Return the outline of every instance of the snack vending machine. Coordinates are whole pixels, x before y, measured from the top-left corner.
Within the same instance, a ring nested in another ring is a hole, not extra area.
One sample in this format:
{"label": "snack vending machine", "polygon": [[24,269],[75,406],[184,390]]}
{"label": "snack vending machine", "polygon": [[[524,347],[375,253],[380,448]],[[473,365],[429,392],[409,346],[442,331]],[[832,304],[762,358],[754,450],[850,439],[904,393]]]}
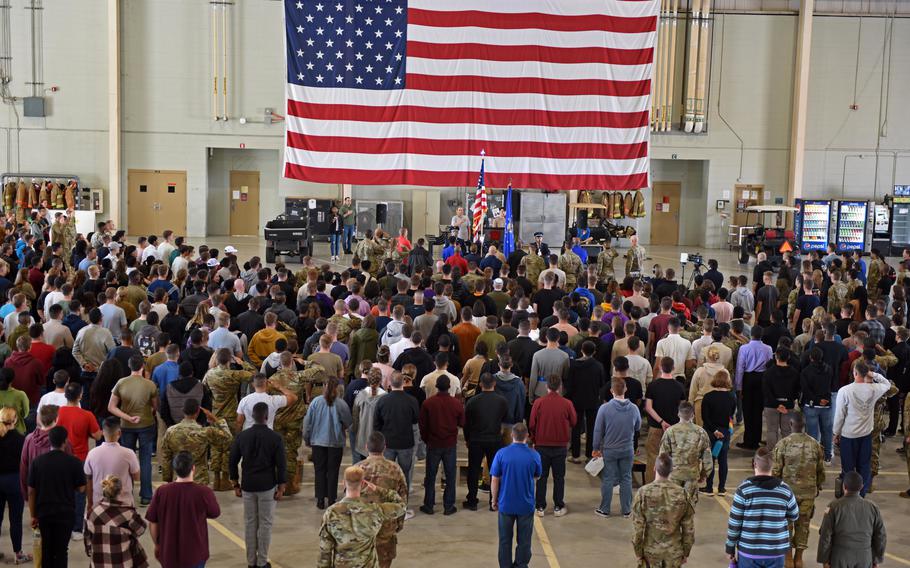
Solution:
{"label": "snack vending machine", "polygon": [[835,236],[834,241],[837,252],[868,251],[871,245],[872,233],[874,225],[875,210],[872,203],[867,201],[837,201],[837,214]]}
{"label": "snack vending machine", "polygon": [[893,256],[901,256],[904,249],[910,248],[910,185],[894,186],[894,195],[892,203],[891,218],[891,239],[890,254]]}
{"label": "snack vending machine", "polygon": [[836,215],[833,211],[832,202],[827,200],[796,200],[796,206],[799,210],[795,216],[794,227],[800,251],[804,253],[814,250],[825,251],[830,241],[830,230],[832,221],[836,221]]}

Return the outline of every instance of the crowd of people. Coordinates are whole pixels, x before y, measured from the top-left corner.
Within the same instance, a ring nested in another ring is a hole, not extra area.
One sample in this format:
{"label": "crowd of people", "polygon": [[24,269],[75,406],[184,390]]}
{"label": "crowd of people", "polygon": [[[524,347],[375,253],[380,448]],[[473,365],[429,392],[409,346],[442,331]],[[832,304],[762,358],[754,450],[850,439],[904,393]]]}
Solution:
{"label": "crowd of people", "polygon": [[[895,270],[879,255],[809,253],[803,260],[785,254],[776,266],[761,253],[751,275],[723,276],[712,259],[690,290],[657,265],[643,278],[645,250],[634,241],[624,278],[615,278],[612,247],[584,263],[571,240],[552,252],[540,237],[509,255],[454,236],[436,260],[422,238],[411,244],[405,228],[393,239],[378,231],[353,245],[349,236],[349,202],[337,213],[331,258],[347,260],[342,269],[307,256],[298,270],[238,257],[236,248],[196,247],[169,231],[130,242],[108,221],[86,236],[76,235],[70,211],[51,218],[39,208],[25,225],[8,218],[0,250],[0,313],[5,341],[0,348],[0,489],[16,564],[34,560],[23,547],[23,510],[27,504],[42,566],[65,566],[71,541],[82,541],[93,566],[147,566],[152,557],[167,568],[202,567],[208,558],[207,521],[221,514],[215,492],[232,491],[243,500],[247,566],[266,567],[277,500],[300,493],[303,471],[312,463],[315,506],[324,512],[317,566],[389,567],[396,556],[397,534],[414,515],[487,509],[498,512],[500,567],[528,566],[534,516],[566,516],[566,468],[583,467],[601,479],[601,499],[589,515],[632,518],[634,552],[644,565],[672,567],[686,562],[694,541],[694,509],[700,495],[727,495],[728,453],[740,450],[753,457],[754,475],[733,489],[725,553],[741,567],[802,566],[816,499],[825,481],[825,466],[840,461],[839,498],[828,506],[822,520],[817,562],[833,566],[867,566],[882,562],[886,535],[877,506],[862,497],[873,491],[884,440],[910,431],[910,335],[906,326],[910,250]],[[459,504],[458,441],[467,444],[467,490]],[[425,461],[422,502],[414,508],[413,485],[416,461]],[[139,538],[148,529],[155,549],[147,555]],[[643,470],[645,485],[633,491],[634,470]],[[154,488],[155,456],[163,484]],[[341,472],[347,446],[352,465]],[[611,505],[618,485],[619,507]]]}

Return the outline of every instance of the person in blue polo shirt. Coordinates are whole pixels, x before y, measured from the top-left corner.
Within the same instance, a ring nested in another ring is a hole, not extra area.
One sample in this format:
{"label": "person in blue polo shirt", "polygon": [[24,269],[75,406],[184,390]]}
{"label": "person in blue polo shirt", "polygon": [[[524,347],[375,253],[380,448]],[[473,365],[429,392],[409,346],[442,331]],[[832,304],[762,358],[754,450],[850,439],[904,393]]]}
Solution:
{"label": "person in blue polo shirt", "polygon": [[[528,429],[524,423],[517,423],[512,428],[512,443],[498,451],[490,469],[492,506],[498,513],[499,548],[498,557],[500,568],[527,568],[531,557],[531,542],[533,530],[533,518],[535,503],[535,485],[542,472],[541,455],[527,445]],[[514,563],[511,549],[514,529],[517,534]]]}

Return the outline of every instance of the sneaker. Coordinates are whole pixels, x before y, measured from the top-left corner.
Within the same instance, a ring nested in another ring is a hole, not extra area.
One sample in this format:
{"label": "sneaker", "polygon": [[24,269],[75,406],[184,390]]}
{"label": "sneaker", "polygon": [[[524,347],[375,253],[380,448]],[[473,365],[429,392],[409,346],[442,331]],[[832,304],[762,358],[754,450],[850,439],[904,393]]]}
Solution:
{"label": "sneaker", "polygon": [[543,508],[536,508],[536,510],[535,512],[538,517],[544,517],[545,513],[545,509]]}
{"label": "sneaker", "polygon": [[469,501],[465,500],[467,501],[463,501],[462,505],[464,509],[468,510],[475,511],[478,509],[478,502],[476,501]]}
{"label": "sneaker", "polygon": [[71,540],[76,542],[85,540],[82,532],[73,531],[71,534]]}
{"label": "sneaker", "polygon": [[433,515],[434,513],[434,508],[426,505],[420,505],[419,510],[423,513],[429,515]]}
{"label": "sneaker", "polygon": [[478,491],[482,493],[490,493],[490,485],[486,483],[480,483],[482,484],[478,487]]}
{"label": "sneaker", "polygon": [[570,463],[575,464],[580,464],[585,462],[579,457],[571,457],[566,460]]}
{"label": "sneaker", "polygon": [[323,511],[326,507],[326,503],[325,499],[318,499],[317,502],[317,508]]}
{"label": "sneaker", "polygon": [[627,513],[623,513],[622,516],[625,519],[631,518],[632,514],[633,513],[629,512]]}
{"label": "sneaker", "polygon": [[910,499],[910,490],[906,490],[904,491],[899,493],[899,497],[901,498]]}
{"label": "sneaker", "polygon": [[566,507],[560,507],[562,508],[556,507],[558,508],[554,508],[554,516],[557,517],[562,517],[566,515],[568,511]]}
{"label": "sneaker", "polygon": [[706,488],[699,488],[698,491],[703,494],[708,496],[712,496],[714,495],[714,491],[712,489]]}
{"label": "sneaker", "polygon": [[829,457],[825,459],[825,466],[829,467],[832,466],[833,462],[833,457]]}
{"label": "sneaker", "polygon": [[726,496],[726,490],[723,488],[719,488],[716,494],[718,496]]}
{"label": "sneaker", "polygon": [[30,554],[23,552],[25,551],[21,551],[16,553],[12,563],[16,565],[25,564],[33,561],[33,556]]}
{"label": "sneaker", "polygon": [[457,513],[457,508],[453,506],[449,508],[444,510],[444,516],[449,516],[454,514]]}
{"label": "sneaker", "polygon": [[405,521],[411,520],[411,519],[415,517],[415,513],[413,509],[407,509],[405,515]]}
{"label": "sneaker", "polygon": [[611,516],[609,512],[602,511],[599,507],[595,509],[595,514],[598,516],[605,518],[609,518]]}
{"label": "sneaker", "polygon": [[145,507],[146,507],[150,504],[151,500],[152,499],[142,498],[140,500],[140,506]]}

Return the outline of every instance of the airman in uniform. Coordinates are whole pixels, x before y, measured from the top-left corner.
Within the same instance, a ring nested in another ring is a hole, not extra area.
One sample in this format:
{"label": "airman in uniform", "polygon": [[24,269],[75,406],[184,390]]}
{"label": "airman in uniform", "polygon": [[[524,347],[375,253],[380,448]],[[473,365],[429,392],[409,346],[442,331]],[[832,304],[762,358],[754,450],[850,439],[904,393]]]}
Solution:
{"label": "airman in uniform", "polygon": [[70,265],[72,251],[75,245],[76,237],[76,220],[72,210],[68,210],[65,214],[58,212],[55,216],[55,221],[51,228],[51,239],[53,243],[61,243],[61,253],[65,264]]}
{"label": "airman in uniform", "polygon": [[[216,351],[215,358],[217,366],[209,370],[203,378],[203,383],[212,391],[213,405],[212,414],[218,419],[225,419],[229,425],[235,424],[238,404],[238,390],[241,385],[250,381],[257,370],[246,362],[233,356],[229,349],[223,348]],[[211,454],[211,468],[215,475],[215,489],[220,491],[232,489],[228,474],[228,462],[229,444],[213,447]],[[239,363],[243,369],[237,370],[231,369],[229,364],[233,361]]]}
{"label": "airman in uniform", "polygon": [[335,324],[337,331],[336,340],[346,344],[350,335],[360,327],[360,322],[359,318],[344,317],[348,314],[348,307],[343,300],[337,300],[334,305],[335,312],[328,320],[328,324]]}
{"label": "airman in uniform", "polygon": [[596,264],[597,276],[601,281],[608,282],[615,279],[614,261],[620,255],[611,245],[609,239],[603,243],[603,251],[597,256]]}
{"label": "airman in uniform", "polygon": [[804,432],[805,420],[801,413],[790,413],[792,433],[777,442],[773,451],[773,464],[772,475],[781,479],[792,489],[799,507],[799,517],[794,526],[792,538],[792,546],[795,550],[791,565],[798,568],[803,566],[802,556],[804,550],[808,548],[810,522],[814,513],[816,498],[819,494],[825,481],[824,451],[820,443]]}
{"label": "airman in uniform", "polygon": [[887,275],[888,267],[881,258],[879,250],[874,248],[871,252],[871,257],[868,264],[867,275],[867,289],[870,302],[878,300],[881,296],[881,291],[878,285],[882,278]]}
{"label": "airman in uniform", "polygon": [[842,273],[838,268],[831,273],[832,285],[828,288],[827,299],[828,297],[827,309],[828,312],[838,317],[842,308],[848,302],[849,290],[847,286],[842,280]]}
{"label": "airman in uniform", "polygon": [[353,253],[362,260],[370,260],[369,272],[373,277],[378,273],[382,265],[382,261],[387,249],[381,242],[382,234],[382,229],[376,228],[371,238],[366,238],[358,242]]}
{"label": "airman in uniform", "polygon": [[538,281],[540,273],[547,267],[543,257],[540,254],[539,249],[536,243],[531,243],[529,246],[529,254],[523,257],[521,261],[524,265],[526,269],[526,277],[531,283],[536,285]]}
{"label": "airman in uniform", "polygon": [[[217,418],[209,411],[199,406],[199,400],[187,399],[183,409],[184,417],[182,421],[168,428],[162,438],[160,462],[162,469],[162,481],[173,482],[172,458],[181,451],[187,451],[191,453],[195,467],[195,482],[208,486],[209,478],[208,456],[210,448],[214,456],[216,448],[225,447],[231,444],[233,436],[226,420]],[[216,469],[216,490],[225,484],[230,484],[227,478],[222,479]],[[203,426],[196,421],[201,411],[206,417],[211,425]]]}
{"label": "airman in uniform", "polygon": [[557,265],[559,269],[563,270],[566,274],[566,290],[572,292],[576,287],[578,276],[584,266],[580,258],[572,249],[571,243],[567,242],[564,245],[562,254],[559,259]]}
{"label": "airman in uniform", "polygon": [[633,235],[629,238],[630,242],[630,247],[626,254],[626,275],[641,275],[644,269],[645,253],[646,252],[644,248],[638,244],[639,239],[637,235]]}
{"label": "airman in uniform", "polygon": [[325,369],[320,365],[308,362],[304,370],[298,372],[292,352],[286,351],[280,354],[280,368],[269,380],[275,385],[273,394],[280,394],[278,386],[297,394],[297,401],[280,409],[276,413],[273,425],[274,431],[283,436],[285,444],[288,482],[285,493],[292,496],[300,491],[300,468],[298,464],[298,453],[302,440],[301,426],[308,407],[306,392],[308,385],[317,381],[321,383],[325,381]]}
{"label": "airman in uniform", "polygon": [[694,423],[694,406],[688,402],[682,402],[679,406],[679,414],[680,421],[666,430],[663,435],[658,453],[667,455],[673,460],[674,466],[669,479],[685,489],[689,499],[693,505],[697,502],[698,490],[707,478],[713,466],[710,441],[705,430]]}
{"label": "airman in uniform", "polygon": [[694,507],[685,490],[669,479],[673,469],[673,460],[666,454],[659,454],[655,464],[655,480],[639,489],[634,498],[632,506],[633,528],[633,547],[640,568],[680,568],[687,560],[694,542]]}
{"label": "airman in uniform", "polygon": [[358,466],[351,466],[344,471],[345,497],[340,501],[332,505],[325,511],[319,534],[319,557],[317,561],[317,568],[379,568],[379,562],[376,547],[376,540],[385,523],[402,517],[405,513],[405,502],[395,490],[380,488],[364,479],[364,470]]}
{"label": "airman in uniform", "polygon": [[548,257],[550,253],[548,245],[543,241],[544,235],[542,231],[538,231],[534,233],[535,241],[537,248],[541,257]]}
{"label": "airman in uniform", "polygon": [[[381,432],[376,431],[372,433],[367,443],[368,457],[357,464],[364,470],[365,480],[383,489],[395,491],[403,501],[407,500],[408,490],[405,476],[398,464],[383,457],[385,446],[385,439]],[[397,554],[397,534],[404,527],[404,515],[397,518],[386,521],[382,527],[376,538],[376,547],[380,568],[389,568]],[[368,502],[380,504],[379,496],[374,493],[368,493],[364,497]]]}

